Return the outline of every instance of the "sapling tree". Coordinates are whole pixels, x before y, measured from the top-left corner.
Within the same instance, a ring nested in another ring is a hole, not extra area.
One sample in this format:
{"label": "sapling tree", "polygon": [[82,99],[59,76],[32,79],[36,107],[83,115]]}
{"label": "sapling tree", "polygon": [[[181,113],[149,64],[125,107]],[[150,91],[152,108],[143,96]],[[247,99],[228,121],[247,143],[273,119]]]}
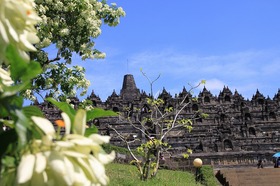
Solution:
{"label": "sapling tree", "polygon": [[[186,130],[190,133],[192,129],[193,121],[199,118],[204,118],[208,116],[199,110],[194,112],[191,116],[187,118],[181,117],[183,110],[192,103],[198,101],[195,97],[188,101],[189,96],[192,91],[202,84],[206,84],[204,80],[194,86],[189,85],[191,87],[188,93],[182,99],[177,101],[176,105],[173,107],[166,106],[165,101],[159,98],[155,98],[152,96],[148,97],[145,101],[148,109],[146,113],[140,116],[140,112],[136,113],[136,121],[133,121],[130,116],[132,115],[129,113],[134,111],[127,109],[126,115],[122,117],[121,116],[122,120],[126,121],[134,128],[137,133],[141,133],[141,135],[135,135],[133,141],[122,134],[115,128],[111,126],[111,129],[115,131],[117,135],[126,145],[126,146],[134,160],[132,162],[137,168],[140,174],[140,178],[143,180],[147,180],[150,176],[152,178],[156,176],[160,165],[160,161],[162,157],[162,154],[170,148],[167,138],[171,131],[180,130]],[[143,156],[140,158],[131,150],[131,145],[137,141],[143,141],[143,135],[144,137],[144,142],[136,149]],[[181,154],[186,158],[192,153],[192,149],[187,149],[185,153]],[[148,76],[141,70],[142,74],[147,78],[150,84],[151,89],[152,91],[152,83],[156,81],[150,80]],[[158,76],[156,80],[160,77]]]}

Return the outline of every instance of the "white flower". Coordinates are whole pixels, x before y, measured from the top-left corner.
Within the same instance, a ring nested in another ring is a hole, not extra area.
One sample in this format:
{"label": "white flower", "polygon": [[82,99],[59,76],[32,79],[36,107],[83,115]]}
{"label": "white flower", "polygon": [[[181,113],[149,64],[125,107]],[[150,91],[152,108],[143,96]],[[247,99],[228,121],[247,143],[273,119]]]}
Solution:
{"label": "white flower", "polygon": [[69,34],[69,30],[66,28],[65,28],[61,30],[60,33],[61,36],[65,36]]}
{"label": "white flower", "polygon": [[[69,117],[66,113],[62,113],[62,117],[64,122],[66,131],[63,137],[54,135],[54,127],[47,119],[34,116],[33,115],[32,120],[45,134],[41,140],[34,140],[31,146],[33,153],[27,152],[23,155],[19,166],[17,170],[17,184],[36,185],[106,185],[110,179],[106,176],[104,165],[112,161],[115,157],[115,153],[106,154],[100,145],[104,143],[108,143],[110,138],[109,136],[101,136],[98,134],[93,134],[89,137],[85,137],[84,134],[86,122],[86,111],[82,110],[78,110],[74,118],[74,123],[71,124],[71,121]],[[70,132],[71,126],[73,127],[73,131]]]}
{"label": "white flower", "polygon": [[66,135],[70,134],[71,124],[71,122],[69,116],[65,113],[63,113],[61,114],[65,124],[65,133]]}
{"label": "white flower", "polygon": [[[6,47],[10,44],[14,45],[17,49],[21,56],[25,59],[29,59],[29,56],[24,52],[32,51],[36,50],[33,44],[40,41],[36,35],[36,30],[34,26],[40,19],[34,10],[34,4],[33,0],[22,0],[18,1],[4,0],[0,0],[0,44],[1,48],[0,53],[0,62],[6,60],[1,56],[5,56]],[[7,61],[4,62],[8,63]]]}
{"label": "white flower", "polygon": [[106,56],[106,54],[104,53],[99,53],[95,54],[95,57],[100,59],[104,59]]}
{"label": "white flower", "polygon": [[31,101],[35,101],[37,99],[33,94],[33,92],[29,89],[28,89],[23,93],[25,94],[23,94],[25,98],[31,100]]}
{"label": "white flower", "polygon": [[93,109],[94,108],[90,105],[89,105],[85,107],[85,111],[86,109],[88,111]]}
{"label": "white flower", "polygon": [[54,137],[55,133],[55,130],[51,122],[48,120],[44,118],[35,116],[32,116],[31,118],[33,121],[47,136]]}
{"label": "white flower", "polygon": [[[10,76],[10,73],[0,67],[0,80],[2,83],[3,84],[6,86],[9,86],[14,83]],[[3,92],[3,89],[1,85],[0,86],[0,92]]]}
{"label": "white flower", "polygon": [[99,144],[109,143],[110,139],[110,136],[102,136],[98,134],[93,134],[88,137],[90,138],[94,141]]}
{"label": "white flower", "polygon": [[41,43],[42,47],[41,45],[41,48],[44,48],[50,45],[51,44],[51,40],[48,38],[44,38],[42,42]]}
{"label": "white flower", "polygon": [[35,172],[39,174],[40,173],[41,173],[45,170],[47,163],[46,157],[42,154],[44,153],[38,152],[40,153],[35,154],[36,159],[35,162],[35,169],[34,167]]}
{"label": "white flower", "polygon": [[35,163],[35,155],[31,154],[27,154],[22,156],[21,161],[18,167],[17,178],[17,182],[20,184],[24,183],[30,180],[33,174],[33,171]]}

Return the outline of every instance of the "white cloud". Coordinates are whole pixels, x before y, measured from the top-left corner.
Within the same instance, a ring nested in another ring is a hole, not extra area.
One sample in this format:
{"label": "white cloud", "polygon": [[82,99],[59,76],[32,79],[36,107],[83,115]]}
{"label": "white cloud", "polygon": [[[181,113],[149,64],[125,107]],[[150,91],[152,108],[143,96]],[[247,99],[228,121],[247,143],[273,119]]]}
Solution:
{"label": "white cloud", "polygon": [[[257,51],[250,51],[240,52],[222,55],[203,56],[203,55],[177,53],[176,51],[166,50],[167,51],[155,52],[145,52],[137,54],[131,57],[133,62],[134,69],[142,67],[145,70],[147,74],[154,75],[160,72],[165,79],[163,82],[167,84],[161,85],[166,87],[171,86],[168,84],[173,84],[171,88],[176,90],[175,85],[177,84],[179,88],[185,85],[189,82],[197,82],[203,79],[207,80],[206,86],[208,89],[216,92],[222,90],[224,84],[230,88],[236,89],[241,95],[243,90],[247,97],[251,97],[248,93],[255,93],[256,90],[269,85],[272,86],[277,87],[277,85],[269,83],[272,79],[277,79],[280,68],[279,62],[280,54],[276,51],[271,50]],[[275,93],[267,93],[271,95]]]}
{"label": "white cloud", "polygon": [[226,83],[223,82],[223,81],[216,79],[208,79],[207,81],[206,79],[206,83],[205,85],[206,89],[210,91],[211,92],[217,92],[222,90],[225,85],[226,87]]}
{"label": "white cloud", "polygon": [[137,85],[140,90],[145,90],[148,94],[150,91],[149,84],[140,72],[140,67],[152,79],[161,74],[160,79],[154,83],[154,93],[164,88],[173,95],[182,91],[184,85],[188,90],[188,83],[194,84],[204,79],[206,80],[206,87],[213,95],[217,95],[226,85],[234,92],[235,89],[246,98],[250,99],[257,89],[264,92],[265,96],[270,95],[272,98],[280,86],[278,82],[278,73],[280,69],[280,53],[273,51],[249,51],[220,55],[210,55],[212,56],[193,54],[188,54],[180,53],[174,50],[169,49],[167,50],[143,52],[129,56],[123,60],[123,57],[117,58],[109,58],[99,62],[89,62],[87,68],[87,78],[90,79],[94,92],[104,100],[110,95],[114,89],[118,94],[122,84],[123,76],[127,73],[129,68],[129,73],[133,74]]}

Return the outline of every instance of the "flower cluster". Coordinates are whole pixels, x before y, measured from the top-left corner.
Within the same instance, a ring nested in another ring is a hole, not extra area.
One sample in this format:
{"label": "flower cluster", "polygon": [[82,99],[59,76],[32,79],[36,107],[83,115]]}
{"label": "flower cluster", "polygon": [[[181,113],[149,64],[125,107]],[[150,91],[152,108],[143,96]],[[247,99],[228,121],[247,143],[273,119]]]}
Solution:
{"label": "flower cluster", "polygon": [[77,52],[81,55],[82,59],[97,58],[104,58],[105,54],[95,49],[93,50],[95,44],[91,38],[97,38],[101,33],[102,18],[105,23],[111,26],[116,26],[120,21],[120,17],[125,15],[125,13],[121,7],[117,7],[114,2],[110,6],[104,2],[100,2],[97,0],[58,0],[54,1],[50,0],[46,1],[36,0],[37,5],[36,9],[42,20],[38,27],[39,35],[41,42],[35,46],[39,48],[45,47],[52,43],[48,41],[52,41],[61,52],[62,57],[66,59],[70,58],[73,52]]}
{"label": "flower cluster", "polygon": [[71,97],[76,96],[77,93],[76,90],[79,89],[81,90],[80,93],[81,96],[85,95],[89,86],[90,86],[90,81],[86,79],[85,74],[85,68],[76,65],[71,67],[69,67],[63,63],[59,63],[55,64],[50,64],[45,67],[48,69],[45,73],[40,75],[35,81],[35,85],[38,81],[38,86],[40,86],[40,82],[45,81],[44,86],[46,86],[41,88],[51,89],[50,93],[54,96],[54,92],[59,93],[57,96],[62,93],[67,97]]}
{"label": "flower cluster", "polygon": [[92,101],[87,99],[86,99],[82,100],[82,101],[79,105],[79,107],[84,109],[88,111],[91,110],[93,110],[94,109]]}
{"label": "flower cluster", "polygon": [[36,50],[33,44],[38,42],[39,40],[36,34],[36,30],[34,26],[40,19],[37,14],[33,9],[35,5],[33,0],[20,0],[16,1],[6,0],[0,0],[0,59],[0,65],[4,61],[8,63],[4,57],[6,49],[9,44],[15,45],[22,58],[29,59],[29,56],[25,53],[29,51],[34,51]]}
{"label": "flower cluster", "polygon": [[84,136],[86,124],[86,112],[83,110],[78,110],[74,120],[74,128],[71,133],[71,124],[69,116],[65,113],[62,113],[63,120],[59,120],[56,122],[59,127],[65,126],[65,135],[61,138],[56,132],[51,122],[44,118],[33,116],[32,119],[35,124],[44,132],[42,139],[38,140],[34,140],[31,146],[33,148],[23,155],[17,171],[17,184],[44,185],[106,185],[109,180],[105,173],[104,165],[112,161],[115,157],[115,153],[107,154],[104,152],[100,145],[104,143],[108,143],[110,138],[109,136],[101,136],[98,134],[93,134],[88,137]]}
{"label": "flower cluster", "polygon": [[[43,68],[43,73],[34,80],[33,85],[34,92],[39,92],[46,89],[51,94],[52,94],[60,89],[62,96],[75,96],[77,92],[73,89],[80,89],[79,93],[83,96],[86,93],[89,86],[89,81],[85,78],[84,73],[79,73],[75,74],[73,70],[71,75],[60,75],[69,69],[66,65],[71,65],[73,52],[80,56],[82,60],[91,59],[98,59],[105,58],[106,54],[95,48],[95,40],[101,33],[101,28],[102,24],[106,24],[110,26],[114,26],[118,25],[120,21],[120,17],[125,16],[125,13],[121,7],[117,7],[116,3],[107,4],[106,1],[94,0],[45,0],[35,0],[36,5],[35,9],[42,20],[36,25],[40,42],[34,46],[39,50],[35,53],[31,53],[31,59],[39,62]],[[51,45],[56,48],[56,57],[50,58],[45,48]],[[56,69],[49,68],[49,64],[54,64],[60,67]],[[60,66],[63,62],[66,66]],[[56,82],[52,83],[55,78]]]}
{"label": "flower cluster", "polygon": [[25,92],[23,94],[24,97],[34,102],[36,99],[36,97],[35,97],[30,89],[29,89],[25,90]]}

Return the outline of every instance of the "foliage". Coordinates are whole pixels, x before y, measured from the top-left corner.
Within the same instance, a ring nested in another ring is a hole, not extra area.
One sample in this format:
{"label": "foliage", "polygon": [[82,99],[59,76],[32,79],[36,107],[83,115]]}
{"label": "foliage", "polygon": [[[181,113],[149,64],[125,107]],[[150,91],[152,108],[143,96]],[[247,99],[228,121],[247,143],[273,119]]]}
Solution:
{"label": "foliage", "polygon": [[[102,53],[96,49],[93,49],[95,43],[93,39],[98,37],[101,33],[101,28],[102,23],[108,24],[110,26],[115,26],[119,24],[120,20],[119,21],[120,16],[124,16],[125,14],[121,7],[118,7],[114,4],[109,5],[104,1],[93,0],[89,1],[83,0],[67,0],[63,1],[59,0],[55,1],[50,0],[50,1],[35,0],[37,13],[42,19],[42,20],[37,27],[39,40],[41,41],[35,46],[40,49],[44,48],[53,43],[54,43],[59,51],[59,57],[63,58],[69,62],[71,61],[72,53],[73,52],[79,53],[83,59],[104,57]],[[38,57],[40,62],[45,58],[40,58],[40,55],[45,56],[39,52]],[[47,60],[44,62],[51,62]]]}
{"label": "foliage", "polygon": [[82,91],[80,95],[85,95],[89,86],[90,86],[90,81],[85,79],[85,68],[77,65],[70,67],[66,64],[62,62],[54,62],[51,64],[47,64],[43,66],[44,68],[44,72],[34,79],[33,85],[31,89],[32,91],[28,94],[26,91],[26,96],[30,96],[28,97],[31,98],[32,92],[36,91],[38,94],[42,89],[45,93],[49,91],[49,94],[53,97],[60,97],[64,94],[64,97],[71,97],[76,96],[77,92],[76,91],[77,89],[81,89]]}
{"label": "foliage", "polygon": [[[93,108],[92,106],[92,109],[85,109],[86,111],[86,121],[90,121],[103,117],[112,116],[116,116],[118,115],[114,112],[109,110],[105,110],[100,108]],[[72,122],[74,121],[74,117],[76,113],[72,106],[65,102],[59,102],[52,98],[46,98],[49,102],[53,104],[57,107],[62,111],[66,113],[70,118]],[[89,128],[86,128],[85,135],[86,136],[88,136],[93,133],[97,133],[98,131],[97,127],[93,125]]]}
{"label": "foliage", "polygon": [[[0,19],[0,98],[0,156],[1,160],[0,167],[0,185],[92,185],[106,185],[109,179],[105,173],[104,165],[112,161],[115,155],[114,152],[108,154],[102,149],[101,145],[109,142],[110,137],[96,134],[96,128],[91,128],[86,131],[86,122],[90,120],[104,116],[115,115],[113,112],[100,109],[90,109],[86,110],[82,109],[75,110],[66,102],[59,102],[52,98],[46,99],[56,106],[62,111],[60,120],[57,120],[53,123],[45,118],[43,114],[39,108],[35,106],[23,106],[23,101],[22,92],[27,92],[31,97],[32,80],[46,70],[43,63],[43,69],[40,65],[40,62],[33,54],[31,62],[28,53],[37,49],[32,45],[39,41],[36,32],[35,26],[40,19],[33,9],[35,5],[33,0],[16,1],[2,0],[0,3],[0,10],[1,14]],[[51,1],[35,1],[38,3],[49,3],[61,5],[60,1],[55,2]],[[106,10],[99,19],[103,18],[106,22]],[[64,128],[64,133],[59,132]],[[54,8],[46,6],[46,4],[45,8]],[[40,24],[36,27],[40,28]],[[59,13],[58,9],[55,10]]]}
{"label": "foliage", "polygon": [[116,146],[109,144],[106,144],[102,145],[102,146],[105,152],[109,152],[114,151],[117,153],[126,154],[126,155],[130,153],[129,152],[126,148]]}
{"label": "foliage", "polygon": [[[41,91],[48,92],[53,96],[65,95],[67,97],[76,95],[76,89],[81,89],[81,95],[85,94],[90,84],[90,83],[85,77],[85,69],[79,65],[71,66],[72,60],[72,54],[75,53],[80,56],[82,60],[89,59],[105,58],[105,53],[102,52],[95,48],[95,40],[101,33],[101,26],[104,24],[111,26],[117,26],[120,22],[120,17],[125,16],[125,13],[121,7],[117,7],[116,3],[107,4],[105,0],[62,0],[49,0],[45,1],[41,0],[35,0],[36,6],[35,8],[41,20],[36,26],[37,32],[40,41],[35,45],[37,52],[32,52],[30,55],[32,59],[40,62],[44,73],[39,74],[37,78],[33,80],[32,88],[24,94],[27,98],[34,99],[34,93],[41,93]],[[51,49],[53,57],[50,57],[48,53]]]}
{"label": "foliage", "polygon": [[[198,186],[202,185],[200,183],[196,183],[194,174],[190,173],[191,172],[176,171],[160,169],[156,178],[150,179],[144,182],[143,181],[138,179],[139,175],[138,174],[135,170],[135,166],[128,165],[122,164],[111,163],[111,164],[106,165],[109,177],[111,178],[109,185],[116,186],[124,186],[135,185],[139,186],[143,185],[156,186],[162,185],[175,186]],[[210,186],[214,186],[217,184],[214,184]]]}
{"label": "foliage", "polygon": [[[132,126],[146,138],[146,141],[141,144],[137,149],[138,152],[142,154],[142,159],[138,158],[133,152],[129,146],[136,141],[143,141],[136,135],[133,140],[130,140],[118,132],[116,128],[111,127],[117,134],[120,139],[125,143],[130,153],[134,160],[131,163],[135,165],[139,171],[141,180],[146,180],[150,177],[156,177],[159,167],[160,160],[163,158],[163,153],[167,151],[170,147],[167,140],[166,140],[171,131],[178,130],[176,129],[185,130],[191,133],[193,121],[199,118],[207,117],[207,115],[200,112],[200,110],[194,112],[192,116],[188,118],[181,117],[180,113],[181,114],[184,110],[191,102],[186,100],[190,93],[187,93],[182,100],[178,100],[176,105],[168,106],[164,100],[160,98],[155,98],[152,96],[147,98],[145,103],[146,107],[146,112],[140,116],[132,117],[137,118],[136,121],[131,120],[131,114],[129,109],[127,115],[123,116],[123,119],[129,123]],[[187,149],[185,153],[181,155],[185,158],[188,158],[192,151],[191,149]],[[152,86],[155,81],[150,80],[145,73],[141,70],[143,74],[148,80],[150,84],[152,92]],[[206,82],[202,81],[196,86],[191,88],[190,92],[201,84]],[[139,111],[133,114],[141,114]],[[158,76],[156,80],[159,78]]]}
{"label": "foliage", "polygon": [[203,176],[203,185],[208,186],[213,186],[218,185],[218,183],[213,171],[213,168],[209,165],[204,165],[201,167],[201,171]]}
{"label": "foliage", "polygon": [[[109,153],[113,151],[115,151],[117,153],[128,155],[130,155],[130,151],[126,148],[125,147],[121,147],[110,144],[103,144],[102,146],[105,152]],[[135,149],[130,150],[137,156],[143,156],[143,153],[140,153]]]}
{"label": "foliage", "polygon": [[[56,133],[52,123],[46,119],[42,118],[43,115],[39,108],[32,106],[22,107],[23,97],[18,96],[18,92],[23,90],[29,86],[30,80],[40,72],[40,68],[37,63],[30,62],[29,65],[22,59],[12,45],[7,48],[7,57],[11,66],[11,76],[14,82],[19,82],[13,85],[7,86],[1,80],[1,86],[3,90],[0,94],[1,126],[1,130],[4,126],[8,126],[12,129],[0,132],[1,149],[0,153],[1,159],[1,178],[0,185],[10,185],[24,183],[35,184],[40,185],[53,182],[63,184],[85,183],[87,181],[98,183],[106,184],[108,180],[102,165],[108,163],[114,158],[114,154],[106,155],[98,145],[107,142],[108,143],[109,137],[104,138],[96,134],[89,134],[84,138],[86,121],[106,115],[112,114],[112,112],[107,112],[100,109],[87,111],[83,110],[76,111],[67,103],[58,102],[51,98],[47,99],[52,103],[57,106],[63,111],[62,115],[66,130],[65,135],[61,136],[59,132],[60,125]],[[75,177],[71,178],[72,174],[77,174],[74,170],[69,167],[67,168],[68,174],[64,176],[62,180],[60,175],[65,170],[61,167],[70,163],[81,169],[79,180],[75,179]],[[62,171],[57,177],[52,175],[57,169]],[[33,170],[33,167],[40,167],[40,171]],[[91,171],[90,175],[86,175],[83,171]],[[58,165],[54,166],[53,161],[58,163]],[[98,173],[100,177],[93,176]],[[100,174],[100,171],[104,173],[104,175]],[[44,175],[45,179],[40,179]]]}

